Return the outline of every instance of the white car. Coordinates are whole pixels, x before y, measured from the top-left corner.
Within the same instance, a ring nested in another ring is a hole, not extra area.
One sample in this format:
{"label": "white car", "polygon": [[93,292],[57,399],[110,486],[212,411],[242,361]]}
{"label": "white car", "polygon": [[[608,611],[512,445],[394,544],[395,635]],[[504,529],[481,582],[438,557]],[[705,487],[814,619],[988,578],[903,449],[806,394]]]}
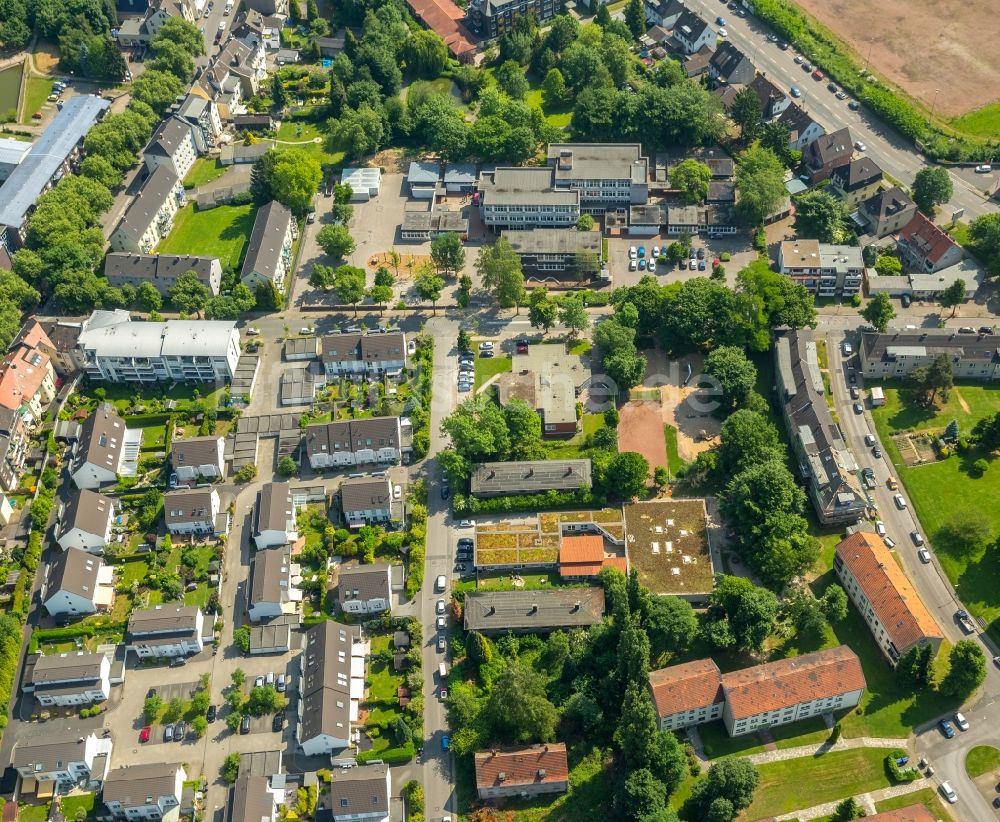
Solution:
{"label": "white car", "polygon": [[955,804],[958,800],[958,796],[948,781],[946,781],[941,783],[940,787],[940,791],[942,794],[950,804]]}
{"label": "white car", "polygon": [[966,731],[969,729],[970,725],[968,721],[961,712],[955,714],[955,723],[961,731]]}
{"label": "white car", "polygon": [[718,36],[723,37],[727,37],[728,33],[727,29],[723,27],[718,29]]}
{"label": "white car", "polygon": [[397,500],[401,499],[401,486],[397,483],[393,488],[393,498]]}
{"label": "white car", "polygon": [[299,335],[312,335],[314,330],[310,327],[302,327],[299,331]]}
{"label": "white car", "polygon": [[650,259],[647,266],[647,271],[651,273],[656,273],[656,265],[654,259]]}
{"label": "white car", "polygon": [[931,561],[931,557],[930,553],[926,547],[918,549],[918,557],[923,564],[929,564]]}
{"label": "white car", "polygon": [[494,350],[494,343],[491,341],[485,341],[479,344],[479,351]]}
{"label": "white car", "polygon": [[219,26],[219,28],[218,26],[220,32],[224,31],[226,27],[226,21],[220,21]]}
{"label": "white car", "polygon": [[850,343],[844,342],[842,345],[843,355],[846,357],[850,357],[853,353],[853,349]]}
{"label": "white car", "polygon": [[653,246],[652,249],[652,257],[657,258],[661,255],[661,250],[659,246]]}
{"label": "white car", "polygon": [[864,152],[868,149],[866,145],[863,141],[859,140],[854,143],[854,148],[859,152]]}
{"label": "white car", "polygon": [[631,246],[628,253],[630,260],[636,260],[638,257],[638,251],[635,246]]}
{"label": "white car", "polygon": [[898,509],[903,510],[907,508],[907,503],[905,499],[902,494],[898,493],[893,496],[893,500],[895,504]]}
{"label": "white car", "polygon": [[443,575],[438,575],[435,582],[435,589],[438,591],[444,591],[446,586],[446,577]]}
{"label": "white car", "polygon": [[257,336],[261,334],[259,328],[251,326],[247,328],[246,333],[247,336]]}
{"label": "white car", "polygon": [[415,354],[416,350],[416,345],[415,341],[411,339],[407,343],[407,353],[411,355]]}
{"label": "white car", "polygon": [[438,599],[436,603],[436,614],[444,614],[445,610],[445,601],[442,599]]}
{"label": "white car", "polygon": [[992,165],[988,164],[984,164],[975,166],[975,172],[978,173],[983,173],[983,174],[992,172]]}
{"label": "white car", "polygon": [[444,616],[438,616],[436,622],[436,626],[438,630],[447,630],[447,618]]}
{"label": "white car", "polygon": [[874,524],[876,532],[880,537],[884,537],[886,534],[886,529],[884,523],[880,520],[876,520]]}

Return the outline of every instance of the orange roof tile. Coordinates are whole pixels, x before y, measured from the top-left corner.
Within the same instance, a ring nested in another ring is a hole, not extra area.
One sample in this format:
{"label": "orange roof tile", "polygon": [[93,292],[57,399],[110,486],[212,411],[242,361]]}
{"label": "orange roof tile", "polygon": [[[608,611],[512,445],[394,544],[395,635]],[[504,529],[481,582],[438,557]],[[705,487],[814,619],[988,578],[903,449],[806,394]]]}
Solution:
{"label": "orange roof tile", "polygon": [[610,557],[606,557],[603,562],[603,567],[609,567],[616,568],[624,574],[628,575],[628,563],[626,557],[618,556],[612,556]]}
{"label": "orange roof tile", "polygon": [[914,804],[903,808],[882,812],[866,818],[867,822],[936,822],[936,817],[922,804]]}
{"label": "orange roof tile", "polygon": [[601,562],[604,557],[604,547],[603,538],[598,535],[585,535],[583,536],[567,536],[562,539],[559,555],[559,563],[584,562]]}
{"label": "orange roof tile", "polygon": [[[493,788],[501,785],[509,786],[543,784],[568,781],[568,761],[565,743],[548,743],[513,749],[498,749],[478,752],[474,754],[477,788]],[[503,780],[499,779],[501,773],[505,774]],[[544,776],[539,775],[540,770],[544,772]]]}
{"label": "orange roof tile", "polygon": [[18,337],[14,340],[14,344],[22,344],[32,348],[37,348],[40,344],[52,349],[56,348],[42,326],[37,320],[29,320],[22,329]]}
{"label": "orange roof tile", "polygon": [[720,670],[712,659],[707,658],[654,671],[649,674],[649,683],[658,716],[663,717],[677,713],[707,706],[723,701]]}
{"label": "orange roof tile", "polygon": [[415,15],[440,36],[454,56],[458,57],[476,50],[476,45],[468,31],[460,21],[465,17],[465,12],[450,0],[406,0]]}
{"label": "orange roof tile", "polygon": [[899,231],[899,236],[919,251],[921,256],[935,264],[947,251],[957,244],[940,228],[920,212],[916,212],[910,222]]}
{"label": "orange roof tile", "polygon": [[22,345],[6,355],[0,364],[0,406],[15,410],[35,396],[48,373],[50,357],[39,350]]}
{"label": "orange roof tile", "polygon": [[819,699],[864,689],[866,684],[860,662],[855,653],[844,644],[834,648],[800,656],[771,662],[722,675],[722,685],[733,716],[737,720]]}
{"label": "orange roof tile", "polygon": [[839,543],[836,548],[836,554],[851,572],[885,630],[901,655],[913,645],[925,639],[943,638],[942,632],[914,588],[881,539],[867,532],[856,532]]}

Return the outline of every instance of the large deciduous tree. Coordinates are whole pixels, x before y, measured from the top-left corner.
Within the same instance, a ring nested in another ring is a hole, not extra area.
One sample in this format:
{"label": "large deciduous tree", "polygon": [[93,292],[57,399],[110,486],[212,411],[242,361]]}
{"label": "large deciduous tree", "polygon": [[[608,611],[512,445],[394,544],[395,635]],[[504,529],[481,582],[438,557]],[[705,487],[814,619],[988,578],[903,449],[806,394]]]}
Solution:
{"label": "large deciduous tree", "polygon": [[481,279],[482,286],[493,294],[499,306],[503,308],[515,307],[519,314],[519,306],[523,302],[525,292],[523,271],[521,267],[520,259],[506,239],[500,238],[492,245],[483,246],[477,259],[476,267]]}
{"label": "large deciduous tree", "polygon": [[973,640],[964,639],[957,642],[949,654],[949,670],[940,685],[940,690],[944,693],[959,699],[965,699],[982,684],[986,676],[986,660],[984,652],[978,643]]}
{"label": "large deciduous tree", "polygon": [[938,206],[949,201],[953,193],[953,185],[949,172],[942,166],[925,166],[918,171],[915,176],[912,189],[913,200],[921,211],[932,219]]}
{"label": "large deciduous tree", "polygon": [[707,197],[712,175],[711,169],[703,163],[697,160],[688,158],[682,161],[670,169],[669,175],[671,187],[679,191],[682,202],[689,204],[695,204],[703,202]]}
{"label": "large deciduous tree", "polygon": [[722,391],[722,398],[728,411],[746,405],[755,387],[757,375],[756,367],[747,357],[743,348],[735,346],[720,346],[710,352],[705,361],[704,372],[717,380]]}
{"label": "large deciduous tree", "polygon": [[859,313],[866,320],[879,332],[885,332],[890,321],[897,315],[888,294],[880,292],[870,299],[867,305],[862,308]]}
{"label": "large deciduous tree", "polygon": [[843,243],[848,235],[848,210],[845,202],[821,187],[804,192],[795,199],[796,210],[793,227],[800,236],[817,240],[822,243]]}
{"label": "large deciduous tree", "polygon": [[778,157],[771,151],[760,146],[752,146],[746,150],[737,165],[736,184],[740,197],[737,206],[738,212],[746,224],[753,227],[760,226],[765,218],[777,210],[788,195],[784,185],[784,167]]}

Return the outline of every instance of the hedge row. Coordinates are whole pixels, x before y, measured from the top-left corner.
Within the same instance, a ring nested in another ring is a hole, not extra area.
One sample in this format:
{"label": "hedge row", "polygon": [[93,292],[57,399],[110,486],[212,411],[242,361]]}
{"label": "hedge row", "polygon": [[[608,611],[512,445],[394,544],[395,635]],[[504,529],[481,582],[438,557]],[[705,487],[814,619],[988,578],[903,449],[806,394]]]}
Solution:
{"label": "hedge row", "polygon": [[857,64],[843,49],[842,45],[821,28],[817,22],[783,0],[753,0],[756,15],[796,47],[809,60],[819,65],[833,79],[872,109],[879,117],[902,134],[920,144],[925,155],[930,159],[958,161],[974,161],[986,159],[1000,146],[1000,142],[981,143],[946,132],[938,126],[930,124],[925,115],[913,102],[898,91],[865,81]]}
{"label": "hedge row", "polygon": [[379,751],[371,750],[359,753],[356,758],[358,764],[363,764],[375,760],[379,760],[384,762],[389,765],[397,765],[406,763],[413,759],[416,753],[415,745],[411,742],[409,742],[404,745],[399,747],[386,749]]}
{"label": "hedge row", "polygon": [[461,516],[479,514],[509,513],[529,511],[568,509],[603,505],[603,500],[588,489],[578,491],[549,491],[537,494],[508,496],[484,499],[475,498],[471,495],[455,494],[453,498],[453,514]]}

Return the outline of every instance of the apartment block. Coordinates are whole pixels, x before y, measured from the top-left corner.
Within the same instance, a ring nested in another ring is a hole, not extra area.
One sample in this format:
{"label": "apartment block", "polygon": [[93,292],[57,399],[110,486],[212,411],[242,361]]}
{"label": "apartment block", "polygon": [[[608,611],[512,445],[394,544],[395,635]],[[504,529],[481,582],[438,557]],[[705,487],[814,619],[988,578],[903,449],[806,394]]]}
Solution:
{"label": "apartment block", "polygon": [[153,170],[142,186],[139,193],[130,205],[110,238],[111,250],[121,252],[148,253],[172,231],[174,214],[186,204],[186,195],[181,181],[166,162]]}
{"label": "apartment block", "polygon": [[845,297],[860,293],[865,269],[860,247],[820,243],[816,240],[798,239],[780,243],[778,259],[779,270],[804,286],[813,294],[823,297]]}
{"label": "apartment block", "polygon": [[657,715],[660,729],[675,731],[721,718],[724,702],[721,673],[715,662],[710,659],[702,659],[654,671],[649,674],[649,686]]}
{"label": "apartment block", "polygon": [[859,354],[862,372],[865,378],[877,380],[907,377],[917,368],[929,365],[939,356],[944,355],[950,359],[954,378],[987,381],[1000,379],[1000,334],[958,334],[952,329],[926,329],[863,333]]}

